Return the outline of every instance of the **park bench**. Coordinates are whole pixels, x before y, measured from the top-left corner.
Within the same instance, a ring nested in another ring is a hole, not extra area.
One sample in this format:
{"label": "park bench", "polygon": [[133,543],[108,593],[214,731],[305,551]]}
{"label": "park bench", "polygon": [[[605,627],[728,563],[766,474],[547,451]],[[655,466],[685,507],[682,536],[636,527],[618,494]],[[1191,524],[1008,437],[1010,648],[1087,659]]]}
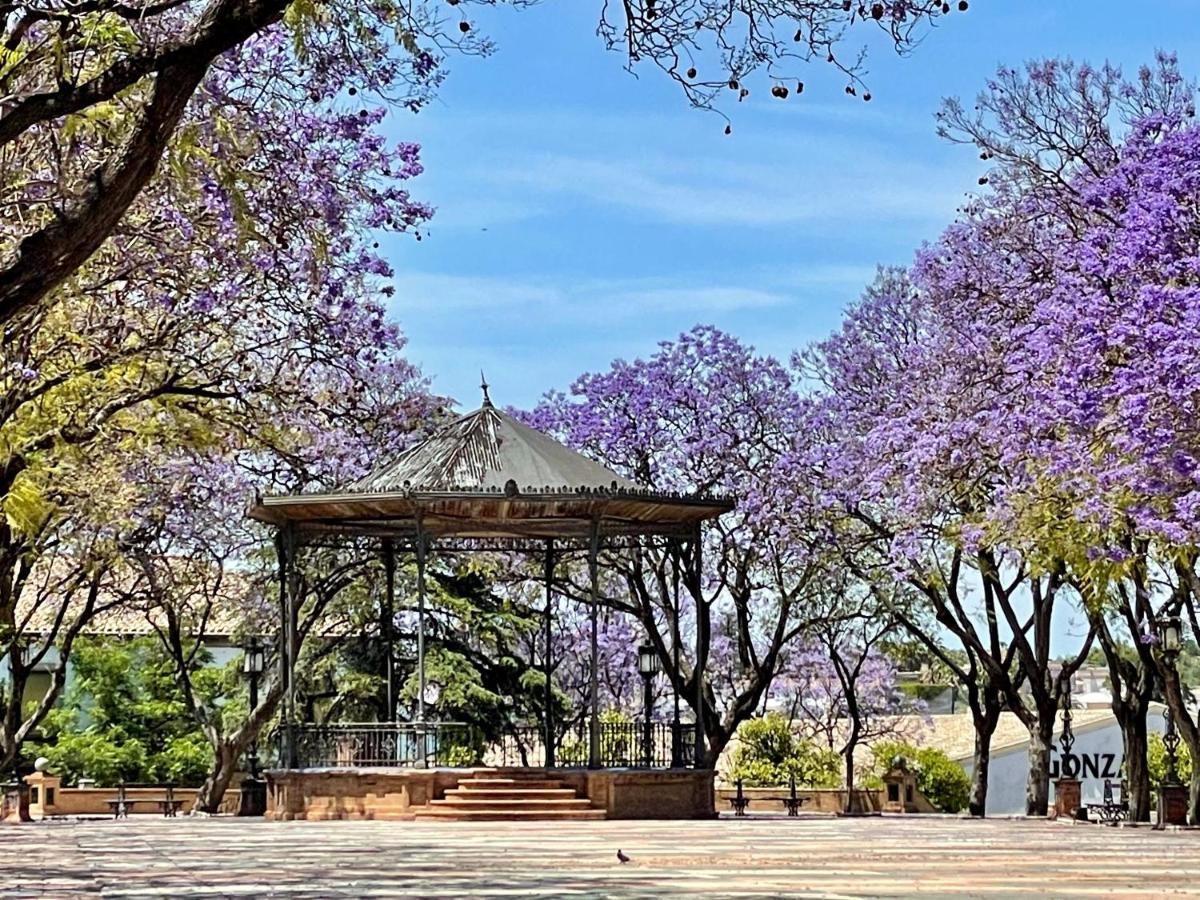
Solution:
{"label": "park bench", "polygon": [[798,797],[796,790],[795,778],[792,775],[789,779],[789,796],[782,799],[782,801],[787,811],[788,817],[795,817],[804,803],[808,801],[809,797]]}
{"label": "park bench", "polygon": [[745,811],[751,800],[744,795],[742,779],[738,778],[736,782],[736,793],[734,797],[729,800],[731,806],[734,810],[735,816],[741,817],[745,815]]}
{"label": "park bench", "polygon": [[173,784],[169,783],[165,787],[165,796],[162,798],[156,798],[155,801],[164,817],[176,817],[179,809],[181,808],[183,801],[174,797],[174,788]]}
{"label": "park bench", "polygon": [[127,818],[129,812],[137,803],[146,802],[155,803],[164,817],[176,817],[183,801],[174,797],[174,785],[169,783],[164,786],[164,797],[129,799],[126,794],[127,784],[122,781],[117,784],[117,797],[105,800],[113,814],[113,818]]}
{"label": "park bench", "polygon": [[1095,815],[1098,821],[1108,824],[1113,824],[1128,818],[1128,803],[1122,790],[1122,798],[1120,802],[1114,802],[1113,790],[1111,779],[1105,779],[1101,804],[1087,804],[1088,812]]}
{"label": "park bench", "polygon": [[117,785],[117,796],[114,798],[106,799],[105,802],[109,807],[113,814],[113,818],[127,818],[130,810],[138,801],[128,799],[126,795],[126,785],[124,781],[120,781]]}

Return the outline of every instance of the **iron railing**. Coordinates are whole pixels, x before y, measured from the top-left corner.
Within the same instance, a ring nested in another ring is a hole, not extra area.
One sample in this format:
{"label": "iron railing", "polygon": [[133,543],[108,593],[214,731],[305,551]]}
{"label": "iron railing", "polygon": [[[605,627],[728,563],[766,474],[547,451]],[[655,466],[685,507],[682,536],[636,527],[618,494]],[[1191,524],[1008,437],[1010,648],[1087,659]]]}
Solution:
{"label": "iron railing", "polygon": [[[290,732],[295,743],[295,765],[303,768],[417,767],[422,766],[467,767],[481,765],[503,767],[541,767],[547,765],[543,730],[537,725],[510,725],[499,738],[488,743],[477,728],[465,723],[445,722],[437,723],[364,723],[308,724],[291,726]],[[648,731],[642,721],[599,723],[599,765],[603,768],[655,768],[692,767],[694,760],[694,725],[689,723],[651,722]],[[554,765],[564,767],[588,767],[590,759],[590,736],[586,720],[555,735]],[[276,733],[280,760],[286,760],[287,725]]]}
{"label": "iron railing", "polygon": [[[480,764],[482,756],[482,744],[475,729],[465,723],[440,722],[436,723],[342,723],[319,725],[310,724],[291,726],[295,749],[296,766],[302,768],[447,766],[462,767]],[[277,735],[281,742],[287,741],[287,725]],[[286,760],[286,752],[282,743],[280,757]]]}
{"label": "iron railing", "polygon": [[[600,722],[599,727],[600,768],[655,768],[692,767],[694,760],[694,726],[688,723],[651,722],[648,735],[643,721],[636,720],[628,722]],[[502,737],[487,748],[484,762],[497,766],[545,766],[544,733],[538,726],[511,726]],[[590,759],[590,736],[587,722],[579,722],[555,736],[554,764],[563,767],[587,767]]]}

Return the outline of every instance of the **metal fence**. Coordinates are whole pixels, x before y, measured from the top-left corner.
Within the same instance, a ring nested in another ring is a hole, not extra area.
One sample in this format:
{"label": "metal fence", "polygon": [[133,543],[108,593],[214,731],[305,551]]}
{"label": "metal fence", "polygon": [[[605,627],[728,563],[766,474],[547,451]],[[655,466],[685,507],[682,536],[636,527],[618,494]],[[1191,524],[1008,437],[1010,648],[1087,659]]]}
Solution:
{"label": "metal fence", "polygon": [[[476,728],[465,723],[443,722],[439,723],[349,723],[292,726],[299,768],[443,766],[447,767],[492,766],[541,767],[546,765],[544,733],[537,725],[509,726],[498,739],[488,742]],[[694,726],[688,723],[651,722],[648,730],[642,721],[599,723],[600,768],[654,768],[691,767],[694,762]],[[564,767],[585,767],[589,764],[590,736],[586,722],[578,723],[555,735],[554,765]],[[277,732],[281,760],[285,730]]]}
{"label": "metal fence", "polygon": [[[688,723],[652,722],[648,734],[643,720],[625,722],[601,722],[599,726],[599,765],[603,768],[656,768],[691,767],[694,762],[694,726]],[[493,766],[541,767],[547,765],[544,730],[538,725],[508,726],[498,740],[489,743],[485,750],[484,763]],[[554,765],[564,767],[587,767],[590,755],[590,738],[587,722],[576,722],[554,736]]]}
{"label": "metal fence", "polygon": [[[419,723],[345,723],[293,726],[297,764],[300,768],[351,767],[468,766],[477,764],[482,750],[473,728],[463,722]],[[286,731],[281,729],[279,739],[284,741]]]}

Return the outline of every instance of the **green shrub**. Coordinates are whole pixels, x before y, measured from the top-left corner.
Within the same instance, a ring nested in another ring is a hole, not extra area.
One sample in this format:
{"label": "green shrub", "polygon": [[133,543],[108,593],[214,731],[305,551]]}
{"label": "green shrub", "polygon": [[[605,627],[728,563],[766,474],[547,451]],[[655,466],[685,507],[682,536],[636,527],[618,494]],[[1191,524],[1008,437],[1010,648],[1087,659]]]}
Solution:
{"label": "green shrub", "polygon": [[893,765],[897,757],[903,757],[908,768],[916,777],[917,787],[936,809],[942,812],[956,813],[966,808],[970,793],[970,780],[962,766],[950,759],[943,751],[933,748],[917,748],[911,744],[900,741],[879,741],[871,747],[874,758],[874,765],[864,781],[864,787],[877,790],[883,787],[882,777]]}
{"label": "green shrub", "polygon": [[[1160,734],[1150,734],[1148,745],[1148,764],[1152,783],[1157,786],[1165,779],[1167,770],[1166,749]],[[1187,784],[1190,780],[1192,768],[1190,756],[1187,746],[1182,741],[1177,749],[1176,758],[1177,773],[1182,783]]]}
{"label": "green shrub", "polygon": [[793,776],[798,784],[810,787],[835,787],[840,785],[842,760],[839,755],[829,748],[823,748],[812,742],[797,739],[788,720],[778,713],[769,713],[764,717],[748,720],[741,725],[738,731],[739,742],[734,752],[729,774],[730,781],[741,779],[746,786],[776,786],[788,783]]}

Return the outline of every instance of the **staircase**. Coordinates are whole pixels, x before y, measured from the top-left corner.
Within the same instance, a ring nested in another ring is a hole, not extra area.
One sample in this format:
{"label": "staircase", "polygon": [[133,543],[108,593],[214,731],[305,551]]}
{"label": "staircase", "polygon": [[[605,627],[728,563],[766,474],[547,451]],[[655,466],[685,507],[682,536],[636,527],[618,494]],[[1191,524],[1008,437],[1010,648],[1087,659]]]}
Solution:
{"label": "staircase", "polygon": [[560,780],[541,777],[537,775],[502,774],[487,770],[477,770],[459,780],[456,787],[446,791],[443,799],[432,800],[426,807],[413,810],[418,818],[472,821],[515,820],[590,820],[607,818],[605,810],[593,807],[588,799],[578,797],[575,790],[563,786]]}

